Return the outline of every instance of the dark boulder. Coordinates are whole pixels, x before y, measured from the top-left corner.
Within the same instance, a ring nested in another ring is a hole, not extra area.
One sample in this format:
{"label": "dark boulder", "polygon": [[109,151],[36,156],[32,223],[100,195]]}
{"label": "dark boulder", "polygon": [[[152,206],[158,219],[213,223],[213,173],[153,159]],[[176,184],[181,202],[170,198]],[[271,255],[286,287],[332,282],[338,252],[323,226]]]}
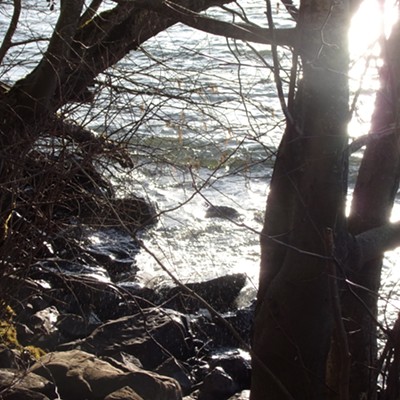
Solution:
{"label": "dark boulder", "polygon": [[189,368],[175,358],[171,357],[165,361],[159,366],[156,368],[155,372],[161,375],[168,376],[172,378],[179,382],[181,388],[184,396],[191,392],[194,381],[194,379]]}
{"label": "dark boulder", "polygon": [[89,311],[85,316],[74,314],[63,314],[58,317],[56,324],[56,326],[63,336],[69,340],[73,340],[82,338],[86,337],[96,328],[102,324],[102,323],[95,313]]}
{"label": "dark boulder", "polygon": [[[203,299],[216,310],[222,312],[235,309],[235,303],[246,282],[246,274],[240,273],[236,273],[215,278],[204,282],[188,283],[185,285],[189,290],[194,292]],[[184,288],[179,286],[174,287],[165,287],[160,289],[160,298],[164,306],[186,313],[192,313],[202,308],[205,308],[205,305]]]}
{"label": "dark boulder", "polygon": [[3,368],[12,369],[18,369],[20,365],[20,358],[16,350],[15,349],[11,349],[5,345],[1,345],[0,348],[0,368],[5,369]]}
{"label": "dark boulder", "polygon": [[251,377],[251,366],[249,354],[237,351],[227,351],[222,353],[216,353],[209,357],[208,361],[211,368],[222,368],[232,379],[240,390],[250,389]]}
{"label": "dark boulder", "polygon": [[[224,324],[220,318],[204,310],[201,310],[192,316],[192,324],[193,336],[199,341],[203,343],[207,343],[207,347],[213,352],[219,348],[240,348],[244,349],[250,345],[252,328],[254,316],[254,305],[234,311],[221,314],[225,322]],[[238,334],[234,335],[228,325]]]}
{"label": "dark boulder", "polygon": [[207,218],[212,218],[233,219],[237,219],[240,217],[240,213],[235,209],[231,207],[227,206],[217,206],[209,204],[207,208],[205,216]]}
{"label": "dark boulder", "polygon": [[180,360],[185,360],[193,355],[194,349],[192,345],[188,319],[184,314],[168,309],[150,308],[134,315],[122,317],[108,322],[97,328],[85,339],[64,344],[59,347],[60,350],[69,350],[78,347],[85,351],[101,356],[107,356],[111,357],[122,352],[132,355],[140,360],[144,368],[152,370],[172,356]]}
{"label": "dark boulder", "polygon": [[220,367],[216,367],[206,376],[199,390],[198,400],[227,400],[231,396],[238,392],[239,388],[230,376]]}

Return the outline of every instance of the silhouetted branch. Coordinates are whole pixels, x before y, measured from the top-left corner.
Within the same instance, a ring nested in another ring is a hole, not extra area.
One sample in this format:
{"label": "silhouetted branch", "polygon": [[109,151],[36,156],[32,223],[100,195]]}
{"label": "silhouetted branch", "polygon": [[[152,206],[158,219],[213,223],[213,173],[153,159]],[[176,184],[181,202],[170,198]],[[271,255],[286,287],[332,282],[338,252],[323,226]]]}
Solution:
{"label": "silhouetted branch", "polygon": [[4,57],[8,50],[12,45],[12,38],[16,30],[20,15],[21,11],[21,0],[14,0],[14,8],[13,15],[10,22],[9,27],[6,33],[0,48],[0,63],[2,62]]}
{"label": "silhouetted branch", "polygon": [[284,4],[285,7],[288,12],[294,20],[294,21],[298,21],[299,11],[297,7],[294,4],[292,0],[281,0],[282,4]]}
{"label": "silhouetted branch", "polygon": [[8,93],[11,98],[17,98],[17,106],[12,111],[20,118],[26,122],[34,119],[35,122],[41,119],[43,115],[48,114],[53,105],[56,88],[60,79],[63,75],[70,52],[72,39],[75,33],[80,16],[84,1],[82,0],[73,0],[61,3],[61,9],[59,17],[48,47],[43,57],[36,68],[28,75],[13,86]]}
{"label": "silhouetted branch", "polygon": [[394,126],[392,127],[388,127],[387,129],[377,132],[371,132],[365,135],[360,136],[353,140],[353,142],[349,144],[348,150],[349,148],[349,153],[351,154],[359,150],[364,146],[365,146],[376,143],[378,141],[383,138],[394,134],[395,132],[395,128]]}
{"label": "silhouetted branch", "polygon": [[355,240],[357,249],[355,250],[358,254],[358,264],[360,267],[367,262],[374,259],[382,256],[385,251],[392,250],[400,245],[400,221],[395,223],[391,223],[375,228],[371,229],[355,236]]}
{"label": "silhouetted branch", "polygon": [[89,5],[86,10],[81,17],[80,20],[79,24],[82,25],[84,24],[93,18],[98,10],[103,0],[92,0],[92,1]]}
{"label": "silhouetted branch", "polygon": [[200,14],[171,1],[167,1],[161,2],[157,0],[149,2],[142,0],[132,0],[136,5],[177,19],[181,22],[193,28],[212,34],[240,40],[266,44],[286,45],[291,46],[294,44],[294,29],[280,29],[276,30],[272,36],[270,29],[256,26],[252,24],[242,23],[234,23],[222,21]]}

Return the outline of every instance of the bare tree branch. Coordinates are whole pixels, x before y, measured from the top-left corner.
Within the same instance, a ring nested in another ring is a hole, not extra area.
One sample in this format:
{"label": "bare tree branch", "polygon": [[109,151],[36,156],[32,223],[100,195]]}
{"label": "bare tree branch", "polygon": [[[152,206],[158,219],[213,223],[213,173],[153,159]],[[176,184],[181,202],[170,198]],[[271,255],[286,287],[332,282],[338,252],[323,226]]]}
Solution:
{"label": "bare tree branch", "polygon": [[81,17],[79,23],[81,25],[85,24],[87,22],[93,18],[98,10],[103,0],[92,0],[92,1],[89,5],[86,10]]}
{"label": "bare tree branch", "polygon": [[281,0],[282,4],[284,4],[285,7],[288,12],[294,20],[294,21],[298,21],[299,11],[297,7],[294,4],[292,0]]}
{"label": "bare tree branch", "polygon": [[381,139],[392,135],[396,133],[395,126],[391,126],[387,128],[387,129],[376,132],[371,132],[365,135],[360,136],[353,140],[353,141],[348,147],[349,153],[351,154],[359,150],[364,146],[373,144],[380,140]]}
{"label": "bare tree branch", "polygon": [[28,75],[23,79],[17,82],[8,93],[11,98],[14,97],[18,99],[17,104],[12,110],[14,114],[23,120],[40,119],[42,115],[49,112],[51,108],[57,86],[60,79],[63,75],[66,65],[66,61],[70,53],[72,39],[76,31],[76,27],[79,20],[84,1],[80,0],[66,1],[61,1],[61,11],[47,50],[36,68]]}
{"label": "bare tree branch", "polygon": [[20,15],[21,11],[21,0],[14,0],[14,8],[13,15],[10,22],[9,27],[6,33],[0,48],[0,63],[3,61],[4,57],[9,49],[12,45],[12,38],[16,30]]}
{"label": "bare tree branch", "polygon": [[[90,96],[86,88],[91,85],[95,77],[122,59],[129,51],[138,49],[143,43],[160,32],[177,23],[180,19],[158,12],[152,11],[149,7],[141,8],[134,2],[120,2],[112,9],[101,13],[79,28],[74,39],[74,55],[69,64],[68,80],[61,85],[59,92],[63,94],[63,98],[59,99],[59,106],[69,101],[90,101]],[[179,4],[185,9],[195,12],[201,11],[213,6],[228,3],[233,0],[179,0]]]}
{"label": "bare tree branch", "polygon": [[195,12],[170,1],[161,2],[157,0],[149,2],[142,0],[133,0],[136,5],[146,8],[177,19],[184,24],[196,29],[212,34],[255,43],[283,45],[293,46],[294,42],[294,29],[276,29],[273,36],[269,28],[263,28],[247,23],[234,23],[217,20]]}
{"label": "bare tree branch", "polygon": [[375,228],[366,231],[360,234],[356,235],[355,239],[356,251],[358,258],[357,263],[360,267],[369,261],[382,256],[385,251],[392,250],[400,245],[400,221],[395,223],[391,223]]}

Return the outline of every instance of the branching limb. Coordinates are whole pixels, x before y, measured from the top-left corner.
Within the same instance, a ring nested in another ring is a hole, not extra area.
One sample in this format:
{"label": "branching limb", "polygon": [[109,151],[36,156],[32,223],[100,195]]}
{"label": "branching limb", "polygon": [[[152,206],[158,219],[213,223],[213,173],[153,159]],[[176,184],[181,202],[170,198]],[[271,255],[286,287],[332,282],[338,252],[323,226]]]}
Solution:
{"label": "branching limb", "polygon": [[351,154],[359,150],[364,146],[376,143],[376,142],[385,137],[393,135],[396,131],[395,125],[379,132],[370,132],[369,134],[363,135],[357,138],[349,145],[348,150],[349,148],[349,153]]}
{"label": "branching limb", "polygon": [[276,39],[277,31],[274,26],[272,15],[272,9],[270,0],[266,0],[267,13],[266,14],[268,22],[268,30],[272,39],[271,49],[274,67],[273,69],[278,97],[280,102],[281,108],[288,122],[292,125],[295,124],[292,117],[288,110],[284,93],[283,88],[282,81],[280,75],[280,69],[281,71],[278,55],[276,43]]}
{"label": "branching limb", "polygon": [[141,0],[134,0],[135,4],[139,5],[144,8],[152,10],[177,19],[184,24],[196,29],[212,34],[231,38],[246,41],[265,44],[275,43],[277,45],[285,45],[292,46],[294,41],[294,29],[280,29],[275,31],[272,36],[270,29],[256,26],[252,24],[244,23],[233,23],[217,20],[195,12],[180,5],[169,1],[161,2],[157,1],[149,2]]}
{"label": "branching limb", "polygon": [[8,93],[11,99],[14,98],[18,107],[14,107],[12,110],[17,116],[26,122],[32,120],[38,121],[49,112],[54,101],[54,97],[58,82],[62,79],[68,57],[70,53],[71,44],[80,16],[84,1],[82,0],[61,1],[61,11],[47,50],[36,68],[22,80],[18,81]]}
{"label": "branching limb", "polygon": [[375,228],[366,231],[360,234],[356,235],[355,239],[357,258],[357,265],[362,266],[367,262],[382,256],[385,251],[388,251],[400,246],[400,221],[395,223],[391,223]]}
{"label": "branching limb", "polygon": [[[119,3],[112,9],[101,13],[79,28],[74,38],[73,54],[69,61],[68,79],[60,84],[59,91],[63,96],[58,107],[69,101],[87,102],[92,100],[86,89],[92,85],[96,76],[115,64],[131,51],[137,49],[149,39],[171,26],[177,23],[179,19],[152,10],[150,2],[148,7],[141,7],[133,2],[125,1]],[[194,12],[202,11],[214,5],[220,5],[231,2],[233,0],[205,0],[201,1],[189,0],[178,0],[184,9],[189,9]],[[165,6],[161,10],[170,9]]]}
{"label": "branching limb", "polygon": [[294,21],[298,21],[299,11],[297,7],[294,4],[292,0],[281,0],[282,3],[285,7],[288,12],[294,20]]}
{"label": "branching limb", "polygon": [[0,47],[0,62],[1,64],[4,58],[4,57],[9,49],[12,45],[12,38],[16,30],[20,15],[21,11],[21,0],[14,0],[14,8],[13,15],[10,22],[9,27],[6,33],[2,43]]}
{"label": "branching limb", "polygon": [[92,1],[89,5],[86,10],[81,17],[79,23],[81,25],[85,24],[87,22],[92,19],[95,15],[100,6],[103,1],[104,0],[92,0]]}

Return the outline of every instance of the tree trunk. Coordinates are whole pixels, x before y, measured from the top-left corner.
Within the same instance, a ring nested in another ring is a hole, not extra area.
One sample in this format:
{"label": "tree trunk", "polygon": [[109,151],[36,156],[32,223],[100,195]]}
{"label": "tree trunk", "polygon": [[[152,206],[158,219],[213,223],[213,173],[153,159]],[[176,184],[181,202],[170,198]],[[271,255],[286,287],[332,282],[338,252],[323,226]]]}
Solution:
{"label": "tree trunk", "polygon": [[[133,2],[120,2],[112,9],[93,16],[99,1],[93,1],[89,12],[82,14],[84,0],[62,0],[59,17],[47,50],[35,69],[9,89],[1,92],[0,113],[0,146],[2,150],[0,168],[0,243],[5,234],[7,220],[11,212],[25,155],[42,132],[52,124],[57,110],[70,101],[86,101],[91,99],[88,89],[96,76],[119,61],[132,49],[136,49],[147,40],[168,27],[178,22],[179,18],[173,18],[163,15],[163,9],[170,7],[160,3],[160,10],[156,12],[148,10],[143,5],[139,7]],[[200,11],[217,4],[223,4],[233,0],[179,0],[177,7],[183,7],[191,10]],[[16,11],[6,41],[0,48],[0,57],[3,57],[10,45],[11,37],[19,15],[19,2],[15,1]]]}
{"label": "tree trunk", "polygon": [[[399,134],[398,117],[399,113],[400,57],[400,49],[398,45],[400,38],[400,24],[397,22],[388,41],[384,43],[382,54],[384,65],[380,72],[381,87],[377,95],[374,112],[371,124],[371,132],[375,134],[381,134],[382,138],[372,144],[367,145],[354,190],[349,227],[350,232],[355,235],[388,222],[399,183],[400,171]],[[352,363],[350,393],[351,399],[375,399],[377,390],[376,381],[377,373],[376,369],[377,343],[376,321],[378,317],[377,303],[381,277],[382,254],[375,259],[360,265],[353,265],[348,272],[348,278],[351,284],[343,299],[343,307],[346,329],[349,333],[349,341]],[[389,130],[393,131],[391,135],[384,134]]]}
{"label": "tree trunk", "polygon": [[[63,0],[59,17],[47,50],[42,59],[34,70],[23,79],[19,81],[3,96],[0,106],[0,144],[1,150],[0,177],[0,244],[7,238],[7,226],[15,200],[16,194],[23,184],[20,180],[25,157],[49,117],[54,111],[53,102],[58,81],[63,78],[73,38],[83,5],[83,0],[74,0],[69,1]],[[8,248],[1,250],[7,252]]]}
{"label": "tree trunk", "polygon": [[[326,385],[326,367],[334,324],[331,253],[326,234],[328,228],[340,233],[344,228],[344,210],[346,190],[346,168],[347,164],[345,148],[347,143],[348,99],[347,73],[348,69],[347,33],[349,25],[349,11],[345,2],[333,3],[329,0],[315,2],[307,0],[301,2],[298,29],[299,44],[297,50],[301,57],[303,65],[303,76],[297,92],[292,118],[293,124],[288,123],[278,154],[271,183],[261,243],[262,255],[257,309],[254,330],[253,359],[252,400],[290,398],[277,383],[278,379],[295,400],[309,399],[323,400],[328,397],[329,389]],[[271,373],[266,373],[262,365],[267,367]]]}

